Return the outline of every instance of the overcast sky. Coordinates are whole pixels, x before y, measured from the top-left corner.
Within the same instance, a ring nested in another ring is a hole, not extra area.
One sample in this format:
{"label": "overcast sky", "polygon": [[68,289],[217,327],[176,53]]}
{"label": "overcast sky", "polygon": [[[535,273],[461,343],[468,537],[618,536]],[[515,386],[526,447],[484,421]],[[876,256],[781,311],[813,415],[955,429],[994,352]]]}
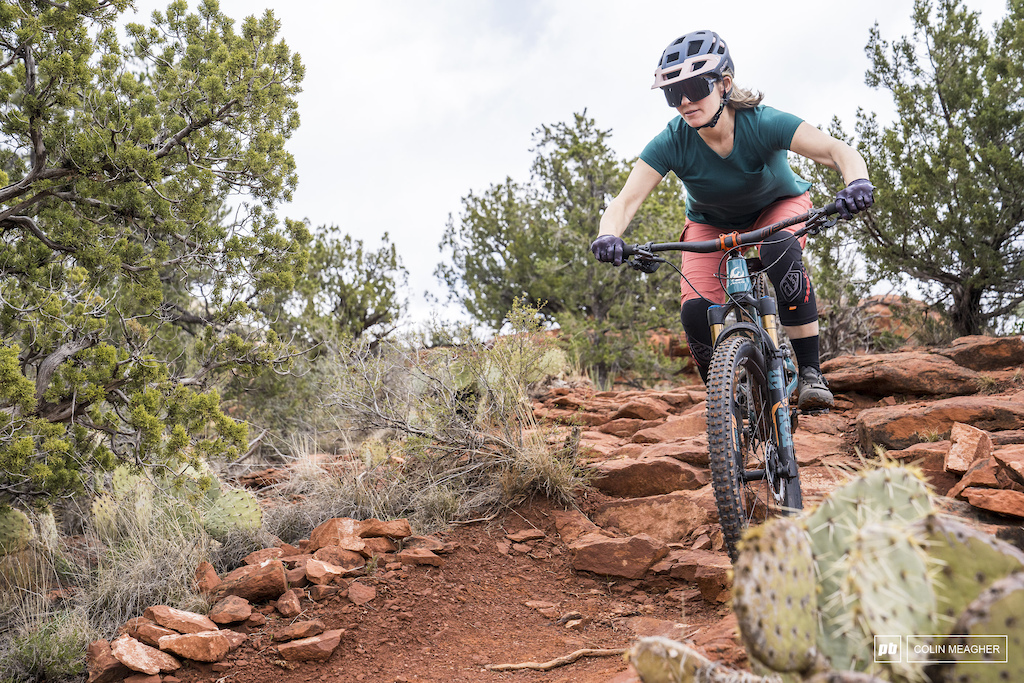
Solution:
{"label": "overcast sky", "polygon": [[[459,215],[462,197],[510,177],[524,183],[529,177],[531,133],[541,125],[567,121],[585,109],[601,129],[612,129],[611,146],[620,158],[633,158],[674,114],[659,92],[650,90],[656,63],[665,45],[686,32],[702,29],[716,30],[731,47],[738,85],[765,92],[765,103],[797,115],[814,125],[825,126],[837,115],[851,132],[858,106],[891,119],[892,101],[864,84],[868,31],[877,22],[887,40],[910,33],[913,0],[822,0],[701,2],[662,0],[220,0],[221,9],[236,20],[271,9],[282,24],[281,37],[301,55],[307,71],[299,101],[302,125],[288,145],[298,163],[299,185],[293,201],[279,210],[279,216],[338,226],[374,250],[388,232],[409,272],[409,320],[424,321],[432,310],[423,293],[429,289],[446,298],[432,274],[442,255],[438,247],[449,214]],[[988,29],[1005,14],[1005,0],[966,0]],[[147,21],[152,11],[169,4],[160,0],[136,0],[136,21]],[[455,318],[453,309],[439,311],[442,318]]]}

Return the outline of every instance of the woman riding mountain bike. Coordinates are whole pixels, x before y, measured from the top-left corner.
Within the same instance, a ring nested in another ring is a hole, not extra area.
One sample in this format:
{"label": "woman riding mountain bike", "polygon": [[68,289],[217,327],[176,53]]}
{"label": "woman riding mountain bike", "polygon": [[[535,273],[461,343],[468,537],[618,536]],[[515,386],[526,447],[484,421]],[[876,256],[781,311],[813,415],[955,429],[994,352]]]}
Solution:
{"label": "woman riding mountain bike", "polygon": [[[676,39],[663,51],[652,88],[661,88],[669,105],[680,114],[645,147],[619,194],[611,201],[601,218],[599,236],[590,246],[597,259],[617,266],[623,264],[623,233],[645,199],[671,170],[682,180],[686,193],[686,223],[680,241],[710,240],[731,232],[752,230],[802,214],[810,209],[809,183],[794,174],[787,161],[788,150],[839,171],[846,185],[835,197],[836,208],[844,219],[873,205],[873,190],[864,160],[856,150],[794,116],[761,104],[762,94],[741,89],[733,84],[734,65],[725,42],[713,31],[695,31]],[[760,256],[778,296],[780,318],[795,353],[799,370],[798,407],[805,411],[831,408],[835,402],[820,372],[817,310],[813,286],[803,265],[802,252],[806,237],[795,239],[771,239],[759,245]],[[709,305],[725,303],[724,253],[682,253],[681,320],[693,360],[705,382],[711,361],[712,338],[707,316]],[[786,229],[792,234],[803,225],[798,224]]]}

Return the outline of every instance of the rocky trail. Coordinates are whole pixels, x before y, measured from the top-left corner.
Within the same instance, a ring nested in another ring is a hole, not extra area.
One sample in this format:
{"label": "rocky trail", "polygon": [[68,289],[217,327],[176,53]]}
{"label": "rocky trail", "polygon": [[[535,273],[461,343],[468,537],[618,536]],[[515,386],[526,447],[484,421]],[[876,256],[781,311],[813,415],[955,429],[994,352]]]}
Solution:
{"label": "rocky trail", "polygon": [[[689,385],[666,391],[596,392],[591,386],[556,383],[535,404],[535,416],[579,435],[581,456],[594,475],[592,486],[579,497],[577,510],[565,510],[537,498],[496,519],[460,525],[437,537],[414,537],[404,521],[331,520],[314,531],[308,541],[254,553],[243,567],[220,578],[207,566],[196,577],[217,603],[208,616],[185,614],[156,606],[125,626],[119,639],[94,643],[90,651],[90,683],[127,679],[135,683],[363,681],[537,681],[595,683],[634,683],[638,680],[618,652],[640,636],[659,635],[690,642],[708,657],[743,669],[746,663],[730,607],[730,570],[711,490],[702,386]],[[887,457],[917,464],[939,495],[944,510],[1024,548],[1024,339],[968,337],[943,348],[833,359],[822,367],[837,397],[837,408],[826,414],[800,417],[795,437],[805,504],[813,504],[844,480],[845,472],[885,450]],[[494,665],[548,662],[575,653],[580,658],[548,670],[495,671]],[[268,470],[242,479],[254,488],[288,473]]]}

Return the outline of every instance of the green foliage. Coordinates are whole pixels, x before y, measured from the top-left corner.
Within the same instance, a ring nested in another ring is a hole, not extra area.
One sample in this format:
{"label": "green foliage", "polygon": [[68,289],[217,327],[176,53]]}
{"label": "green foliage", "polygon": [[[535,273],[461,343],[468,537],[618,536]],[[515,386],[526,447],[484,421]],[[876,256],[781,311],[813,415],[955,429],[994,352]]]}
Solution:
{"label": "green foliage", "polygon": [[[457,221],[451,218],[440,247],[448,256],[435,273],[446,284],[451,298],[459,302],[477,322],[501,330],[516,299],[546,302],[542,315],[559,325],[581,365],[593,371],[600,382],[647,359],[647,369],[656,365],[645,340],[648,329],[663,327],[678,317],[678,280],[668,268],[651,276],[597,262],[588,249],[598,233],[600,215],[626,180],[631,164],[615,159],[607,143],[610,132],[598,129],[594,120],[577,113],[573,122],[540,127],[534,134],[535,155],[530,182],[524,185],[509,178],[481,193],[472,192],[463,199],[463,212]],[[665,179],[642,206],[624,239],[636,242],[676,239],[685,220],[682,184],[671,177]]]}
{"label": "green foliage", "polygon": [[237,29],[213,1],[201,3],[195,15],[180,0],[154,16],[154,26],[128,25],[123,46],[114,25],[128,0],[63,4],[21,0],[0,5],[0,161],[5,187],[0,188],[0,382],[0,503],[81,492],[92,469],[110,469],[117,461],[172,466],[200,457],[231,456],[246,447],[246,429],[223,414],[215,384],[228,374],[256,374],[269,367],[285,368],[292,351],[271,329],[260,308],[293,288],[305,267],[309,231],[299,222],[279,226],[272,212],[279,201],[288,199],[296,182],[295,163],[284,145],[298,124],[296,99],[304,69],[297,55],[275,37],[280,26],[271,13],[245,19]]}
{"label": "green foliage", "polygon": [[0,653],[0,679],[7,681],[78,681],[86,671],[85,651],[93,635],[83,613],[76,609],[44,615],[38,621],[21,624]]}
{"label": "green foliage", "polygon": [[1024,303],[1024,163],[1021,153],[1024,130],[1024,1],[1009,0],[1007,14],[988,35],[979,24],[979,15],[957,0],[916,0],[913,13],[914,34],[889,43],[875,26],[866,49],[871,65],[867,73],[867,84],[891,92],[897,116],[892,126],[880,126],[874,114],[859,112],[857,124],[858,148],[865,157],[876,189],[876,206],[853,223],[851,228],[873,274],[901,283],[907,275],[922,286],[932,302],[945,302],[957,335],[976,334],[999,326]]}

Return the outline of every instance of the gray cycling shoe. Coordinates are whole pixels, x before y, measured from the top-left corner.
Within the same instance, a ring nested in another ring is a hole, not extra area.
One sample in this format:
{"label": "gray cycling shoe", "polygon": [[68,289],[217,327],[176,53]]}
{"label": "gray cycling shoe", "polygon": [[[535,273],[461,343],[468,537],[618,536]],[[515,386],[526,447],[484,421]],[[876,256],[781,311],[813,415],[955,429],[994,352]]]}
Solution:
{"label": "gray cycling shoe", "polygon": [[802,411],[811,411],[828,409],[834,407],[834,398],[819,369],[810,366],[800,367],[798,385],[798,408]]}

